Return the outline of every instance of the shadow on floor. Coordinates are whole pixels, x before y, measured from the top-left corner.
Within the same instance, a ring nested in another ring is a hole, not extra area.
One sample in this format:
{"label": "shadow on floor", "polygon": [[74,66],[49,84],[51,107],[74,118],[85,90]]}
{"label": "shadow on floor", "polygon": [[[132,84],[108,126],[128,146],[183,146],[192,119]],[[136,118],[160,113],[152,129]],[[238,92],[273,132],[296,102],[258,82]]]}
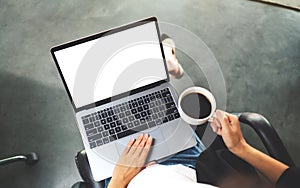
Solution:
{"label": "shadow on floor", "polygon": [[1,148],[0,158],[21,153],[28,153],[35,150],[40,156],[40,161],[34,166],[28,166],[22,163],[18,163],[2,166],[0,168],[0,187],[70,187],[79,177],[74,161],[74,157],[77,151],[83,148],[79,133],[77,128],[70,103],[64,90],[55,88],[50,88],[34,81],[30,80],[5,72],[0,72],[0,79],[1,90],[0,97],[0,116],[1,124],[0,128]]}

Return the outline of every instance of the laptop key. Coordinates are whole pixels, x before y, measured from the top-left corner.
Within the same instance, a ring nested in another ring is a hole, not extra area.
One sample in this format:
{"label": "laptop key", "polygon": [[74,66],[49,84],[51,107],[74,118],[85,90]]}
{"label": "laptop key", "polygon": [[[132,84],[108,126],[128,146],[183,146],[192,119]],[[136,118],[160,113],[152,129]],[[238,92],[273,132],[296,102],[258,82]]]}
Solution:
{"label": "laptop key", "polygon": [[97,147],[96,142],[92,142],[88,144],[90,144],[90,147],[91,149],[96,147],[96,145]]}
{"label": "laptop key", "polygon": [[88,124],[89,123],[89,119],[84,119],[82,120],[84,125]]}
{"label": "laptop key", "polygon": [[107,137],[106,136],[103,140],[104,145],[105,144],[109,143],[109,138]]}
{"label": "laptop key", "polygon": [[156,113],[159,111],[158,107],[154,107],[156,108],[153,108],[153,112]]}
{"label": "laptop key", "polygon": [[145,118],[141,118],[140,121],[141,124],[144,124],[146,122]]}
{"label": "laptop key", "polygon": [[96,127],[100,126],[100,122],[99,121],[95,121],[94,124],[95,128]]}
{"label": "laptop key", "polygon": [[118,139],[121,139],[122,138],[133,134],[137,132],[136,131],[130,130],[126,130],[126,131],[118,133],[117,135]]}
{"label": "laptop key", "polygon": [[141,116],[144,117],[148,114],[147,113],[143,111],[142,113],[141,111]]}
{"label": "laptop key", "polygon": [[117,126],[115,122],[111,122],[113,123],[110,123],[110,128],[115,128]]}
{"label": "laptop key", "polygon": [[113,118],[113,120],[118,120],[118,116],[116,115],[114,115]]}
{"label": "laptop key", "polygon": [[144,101],[146,102],[144,103],[149,103],[150,101],[149,97],[148,99],[147,97]]}
{"label": "laptop key", "polygon": [[115,134],[115,130],[114,129],[110,129],[109,132],[110,136],[111,135]]}
{"label": "laptop key", "polygon": [[113,116],[114,114],[112,110],[108,111],[108,116]]}
{"label": "laptop key", "polygon": [[161,99],[162,97],[162,95],[161,94],[157,94],[156,97],[156,98]]}
{"label": "laptop key", "polygon": [[120,113],[119,116],[120,118],[124,118],[125,116],[125,114],[124,113]]}
{"label": "laptop key", "polygon": [[120,108],[121,112],[125,111],[126,109],[126,107],[125,106],[121,106]]}
{"label": "laptop key", "polygon": [[155,105],[152,101],[151,103],[149,103],[150,108],[156,107],[155,106]]}
{"label": "laptop key", "polygon": [[126,125],[122,125],[121,127],[123,131],[128,129]]}
{"label": "laptop key", "polygon": [[169,114],[177,113],[177,109],[176,108],[172,108],[170,109],[169,109],[165,111],[166,115],[171,115]]}
{"label": "laptop key", "polygon": [[136,114],[137,112],[137,110],[135,109],[133,109],[131,110],[132,114]]}
{"label": "laptop key", "polygon": [[154,120],[158,118],[158,115],[157,114],[153,114],[152,117]]}
{"label": "laptop key", "polygon": [[156,99],[155,95],[150,95],[150,100],[152,101]]}
{"label": "laptop key", "polygon": [[91,136],[95,134],[97,134],[97,129],[95,128],[87,131],[86,132],[87,136]]}
{"label": "laptop key", "polygon": [[103,143],[102,139],[100,139],[96,141],[97,146],[99,146],[103,145]]}
{"label": "laptop key", "polygon": [[102,134],[100,133],[101,134],[92,135],[94,136],[89,136],[88,139],[89,142],[93,142],[97,140],[102,138]]}
{"label": "laptop key", "polygon": [[[117,133],[121,132],[121,128],[120,127],[116,127],[115,130],[116,134]],[[123,124],[122,127],[124,126]]]}
{"label": "laptop key", "polygon": [[109,136],[109,135],[108,131],[103,131],[105,132],[102,132],[103,137],[105,137]]}
{"label": "laptop key", "polygon": [[173,98],[171,97],[167,97],[167,101],[170,102],[174,101],[173,100]]}
{"label": "laptop key", "polygon": [[168,116],[168,120],[170,121],[174,120],[174,116],[172,114]]}
{"label": "laptop key", "polygon": [[102,119],[103,118],[107,118],[108,116],[109,115],[105,112],[101,114]]}
{"label": "laptop key", "polygon": [[119,108],[115,108],[114,110],[115,114],[116,114],[120,113],[120,109]]}
{"label": "laptop key", "polygon": [[101,123],[102,125],[106,124],[106,120],[105,119],[101,119]]}
{"label": "laptop key", "polygon": [[162,120],[163,124],[164,123],[168,122],[168,118],[167,117],[163,117]]}
{"label": "laptop key", "polygon": [[128,123],[129,120],[126,118],[124,118],[122,122],[125,124]]}
{"label": "laptop key", "polygon": [[135,121],[134,122],[134,126],[136,126],[140,125],[139,121],[137,120]]}
{"label": "laptop key", "polygon": [[139,112],[143,111],[143,109],[140,105],[137,109],[138,113]]}
{"label": "laptop key", "polygon": [[165,106],[166,105],[161,105],[160,107],[159,105],[159,110],[162,111],[166,109]]}
{"label": "laptop key", "polygon": [[135,125],[131,122],[130,123],[129,122],[127,126],[129,127],[127,128],[133,128],[134,126]]}
{"label": "laptop key", "polygon": [[109,123],[113,121],[113,118],[112,117],[108,117],[107,120],[108,124]]}
{"label": "laptop key", "polygon": [[113,135],[109,136],[109,141],[112,142],[116,140],[117,140],[117,139],[116,135]]}
{"label": "laptop key", "polygon": [[175,103],[173,102],[169,102],[171,103],[167,103],[166,106],[167,109],[174,108],[175,107]]}
{"label": "laptop key", "polygon": [[144,104],[143,100],[139,100],[138,103],[139,105],[143,105]]}
{"label": "laptop key", "polygon": [[111,127],[107,124],[105,124],[104,127],[105,130],[109,130],[110,128]]}
{"label": "laptop key", "polygon": [[135,118],[138,119],[142,118],[141,117],[141,115],[139,114],[135,114]]}
{"label": "laptop key", "polygon": [[148,129],[148,128],[147,124],[143,124],[139,126],[132,129],[133,130],[137,132],[138,132]]}
{"label": "laptop key", "polygon": [[128,117],[130,122],[134,121],[135,118],[132,116],[130,116]]}
{"label": "laptop key", "polygon": [[130,116],[131,114],[131,112],[130,111],[126,111],[125,114],[126,116]]}
{"label": "laptop key", "polygon": [[97,129],[99,133],[103,131],[104,129],[102,125],[101,127],[97,127],[99,128]]}
{"label": "laptop key", "polygon": [[163,112],[159,112],[158,115],[159,117],[163,117],[165,114]]}
{"label": "laptop key", "polygon": [[162,96],[165,97],[167,97],[171,96],[170,92],[168,91],[164,91],[166,92],[162,92]]}
{"label": "laptop key", "polygon": [[150,109],[148,110],[147,111],[147,115],[151,115],[152,114],[152,110]]}
{"label": "laptop key", "polygon": [[94,122],[95,120],[95,118],[93,116],[89,118],[90,123],[91,122]]}
{"label": "laptop key", "polygon": [[85,130],[88,130],[94,128],[94,126],[91,122],[90,124],[88,124],[84,126]]}
{"label": "laptop key", "polygon": [[154,121],[152,121],[148,123],[149,128],[155,127],[156,125]]}
{"label": "laptop key", "polygon": [[180,116],[180,114],[179,113],[175,113],[174,115],[175,119],[179,118]]}
{"label": "laptop key", "polygon": [[161,119],[158,119],[154,122],[158,125],[161,125],[162,123]]}
{"label": "laptop key", "polygon": [[151,116],[148,116],[145,118],[147,122],[153,121],[152,120]]}

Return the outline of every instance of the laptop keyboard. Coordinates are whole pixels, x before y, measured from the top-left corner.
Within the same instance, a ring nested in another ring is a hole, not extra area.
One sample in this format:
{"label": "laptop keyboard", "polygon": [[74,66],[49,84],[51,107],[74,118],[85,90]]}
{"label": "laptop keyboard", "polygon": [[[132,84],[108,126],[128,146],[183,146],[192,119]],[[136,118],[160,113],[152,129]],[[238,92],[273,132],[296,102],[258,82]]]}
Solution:
{"label": "laptop keyboard", "polygon": [[146,95],[99,111],[82,117],[82,121],[87,135],[90,148],[94,148],[108,143],[124,137],[156,126],[167,122],[172,121],[180,117],[176,106],[170,92],[168,87],[159,91],[154,92]]}

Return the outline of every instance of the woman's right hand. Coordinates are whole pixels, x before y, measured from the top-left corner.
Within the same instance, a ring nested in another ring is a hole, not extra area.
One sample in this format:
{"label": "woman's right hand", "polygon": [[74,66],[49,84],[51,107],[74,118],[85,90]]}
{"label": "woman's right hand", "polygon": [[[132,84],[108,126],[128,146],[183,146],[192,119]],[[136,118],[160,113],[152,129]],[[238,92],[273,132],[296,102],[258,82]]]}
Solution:
{"label": "woman's right hand", "polygon": [[215,114],[215,118],[214,118],[212,123],[211,124],[212,129],[219,135],[223,137],[222,138],[227,147],[231,152],[236,153],[242,151],[247,144],[243,136],[240,128],[240,124],[237,116],[228,113],[220,110],[217,110]]}

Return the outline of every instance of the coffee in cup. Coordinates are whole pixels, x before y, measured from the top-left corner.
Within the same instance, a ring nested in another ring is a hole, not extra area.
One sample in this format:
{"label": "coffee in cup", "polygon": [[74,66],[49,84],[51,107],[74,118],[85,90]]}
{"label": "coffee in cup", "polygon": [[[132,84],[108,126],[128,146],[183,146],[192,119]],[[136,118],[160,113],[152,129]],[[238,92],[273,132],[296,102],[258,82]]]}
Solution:
{"label": "coffee in cup", "polygon": [[200,125],[210,120],[216,110],[216,102],[214,97],[211,92],[204,88],[198,87],[191,87],[182,92],[179,97],[178,104],[178,110],[183,120],[192,125]]}

